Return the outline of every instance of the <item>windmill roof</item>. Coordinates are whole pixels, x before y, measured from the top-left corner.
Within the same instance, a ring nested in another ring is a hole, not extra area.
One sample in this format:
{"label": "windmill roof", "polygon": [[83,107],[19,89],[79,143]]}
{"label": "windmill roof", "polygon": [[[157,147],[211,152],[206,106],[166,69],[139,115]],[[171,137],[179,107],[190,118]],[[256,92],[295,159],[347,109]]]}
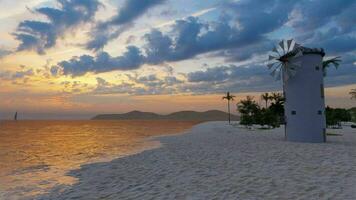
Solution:
{"label": "windmill roof", "polygon": [[299,46],[300,50],[304,53],[302,54],[320,54],[321,56],[325,56],[325,53],[323,48],[310,48],[301,46],[300,48]]}
{"label": "windmill roof", "polygon": [[325,55],[325,53],[323,48],[310,48],[302,46],[300,46],[296,47],[296,48],[285,55],[282,57],[292,57],[296,55],[297,53],[301,51],[304,54],[302,55],[309,54],[318,54],[322,56],[323,58]]}

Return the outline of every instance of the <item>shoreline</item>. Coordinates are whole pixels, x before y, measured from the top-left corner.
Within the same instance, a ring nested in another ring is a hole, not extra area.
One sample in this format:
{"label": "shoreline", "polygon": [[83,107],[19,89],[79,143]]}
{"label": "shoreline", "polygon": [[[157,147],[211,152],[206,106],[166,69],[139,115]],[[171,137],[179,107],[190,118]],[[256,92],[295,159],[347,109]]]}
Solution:
{"label": "shoreline", "polygon": [[[0,139],[4,139],[10,145],[6,146],[4,142],[0,144],[4,157],[1,157],[0,186],[0,199],[33,199],[37,196],[47,193],[53,188],[61,184],[65,185],[69,187],[77,182],[77,178],[72,176],[67,175],[70,171],[80,169],[81,165],[109,162],[113,160],[132,155],[138,154],[146,150],[157,148],[161,146],[160,142],[152,137],[157,136],[166,136],[186,133],[195,125],[200,122],[196,121],[158,122],[133,120],[130,122],[115,121],[114,123],[109,121],[102,121],[98,122],[86,120],[77,121],[70,123],[63,121],[35,121],[36,123],[21,120],[5,122],[2,130],[6,130],[0,135]],[[12,158],[19,158],[22,155],[24,162],[18,162]],[[27,150],[27,143],[30,143],[34,150]],[[33,162],[25,160],[32,156],[36,156]],[[22,151],[20,155],[13,153],[18,151]],[[33,131],[26,132],[28,129]]]}
{"label": "shoreline", "polygon": [[140,199],[144,198],[167,199],[209,199],[218,198],[237,199],[274,199],[278,198],[289,199],[328,199],[355,199],[356,196],[353,191],[356,180],[356,131],[348,128],[336,131],[344,134],[340,137],[328,137],[328,143],[322,144],[299,143],[285,142],[282,128],[270,130],[247,130],[232,126],[228,126],[226,122],[204,122],[194,126],[187,131],[172,135],[150,137],[149,140],[157,140],[161,143],[160,147],[143,151],[143,152],[105,162],[82,165],[81,169],[71,171],[67,174],[76,178],[78,182],[71,186],[58,186],[49,193],[36,199],[64,199],[68,198],[87,199]]}

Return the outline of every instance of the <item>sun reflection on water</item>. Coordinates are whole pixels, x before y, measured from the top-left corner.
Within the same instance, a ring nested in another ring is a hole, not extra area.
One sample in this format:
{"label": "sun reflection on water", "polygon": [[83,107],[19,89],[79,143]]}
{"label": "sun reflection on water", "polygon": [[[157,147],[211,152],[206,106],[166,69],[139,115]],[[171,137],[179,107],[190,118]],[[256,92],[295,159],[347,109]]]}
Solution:
{"label": "sun reflection on water", "polygon": [[73,177],[65,175],[69,170],[79,168],[82,164],[87,163],[105,161],[142,151],[146,149],[155,147],[160,144],[156,141],[144,139],[148,137],[165,134],[174,134],[185,130],[198,123],[191,121],[16,121],[0,121],[0,197],[15,199],[37,195],[45,192],[56,185],[63,184],[72,184],[76,181]]}

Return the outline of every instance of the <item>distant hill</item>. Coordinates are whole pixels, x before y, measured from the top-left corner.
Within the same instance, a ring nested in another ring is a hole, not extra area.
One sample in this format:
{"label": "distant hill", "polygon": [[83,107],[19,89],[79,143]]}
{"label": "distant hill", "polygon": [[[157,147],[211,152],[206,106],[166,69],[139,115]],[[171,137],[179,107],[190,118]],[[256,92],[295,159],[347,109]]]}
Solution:
{"label": "distant hill", "polygon": [[[224,121],[228,119],[228,114],[225,112],[217,110],[211,110],[204,112],[188,111],[184,111],[176,112],[166,115],[162,115],[150,112],[132,111],[127,113],[121,114],[101,114],[96,116],[91,119],[94,120],[185,120],[218,121]],[[235,115],[231,115],[231,120],[239,120],[239,117]]]}

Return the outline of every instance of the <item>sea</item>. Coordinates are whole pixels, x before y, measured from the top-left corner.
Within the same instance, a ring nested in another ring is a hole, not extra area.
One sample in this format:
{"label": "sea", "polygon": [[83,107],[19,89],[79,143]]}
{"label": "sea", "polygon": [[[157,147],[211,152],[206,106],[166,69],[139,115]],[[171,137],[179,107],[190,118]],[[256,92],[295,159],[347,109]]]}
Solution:
{"label": "sea", "polygon": [[0,121],[0,199],[32,199],[39,195],[49,192],[51,188],[61,185],[69,185],[73,184],[78,180],[66,174],[71,170],[80,168],[81,165],[97,162],[107,162],[113,159],[130,155],[141,152],[148,149],[159,147],[161,143],[151,138],[157,136],[182,133],[198,123],[198,121],[151,121],[147,120],[141,121],[128,120],[120,121],[103,120],[69,121],[39,121],[26,120],[22,121]]}

